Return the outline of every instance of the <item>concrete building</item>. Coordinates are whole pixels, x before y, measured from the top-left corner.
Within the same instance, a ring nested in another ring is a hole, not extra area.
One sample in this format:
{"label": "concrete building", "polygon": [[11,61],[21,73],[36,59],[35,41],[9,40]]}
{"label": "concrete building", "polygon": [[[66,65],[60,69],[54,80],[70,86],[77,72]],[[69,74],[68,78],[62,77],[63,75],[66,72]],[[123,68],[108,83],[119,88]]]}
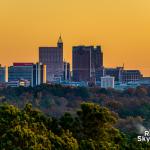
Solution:
{"label": "concrete building", "polygon": [[12,67],[11,65],[8,69],[8,82],[13,82],[22,80],[26,80],[30,82],[30,85],[34,87],[34,86],[39,85],[43,83],[46,83],[46,66],[41,63],[34,64],[32,63],[14,63]]}
{"label": "concrete building", "polygon": [[101,47],[99,46],[93,47],[95,46],[75,46],[74,48],[73,46],[72,56],[73,74],[73,81],[79,82],[82,81],[91,81],[91,79],[96,78],[96,74],[101,67],[103,67],[103,54],[101,50]]}
{"label": "concrete building", "polygon": [[124,70],[122,74],[122,82],[124,83],[133,82],[137,82],[141,80],[142,79],[142,75],[140,71],[138,70]]}
{"label": "concrete building", "polygon": [[5,83],[6,81],[6,67],[2,67],[0,64],[0,83]]}
{"label": "concrete building", "polygon": [[47,81],[49,82],[53,81],[57,78],[59,78],[63,79],[63,72],[64,74],[63,67],[64,67],[63,64],[63,42],[61,36],[60,36],[58,41],[57,43],[57,47],[39,47],[39,62],[41,62],[47,66]]}
{"label": "concrete building", "polygon": [[64,62],[64,81],[70,81],[71,79],[70,65],[70,63],[66,62]]}
{"label": "concrete building", "polygon": [[124,68],[125,67],[117,67],[115,68],[105,68],[104,71],[104,75],[107,76],[113,76],[115,79],[115,81],[120,82],[122,82],[122,76]]}
{"label": "concrete building", "polygon": [[138,70],[125,70],[124,67],[117,67],[115,68],[105,68],[104,71],[105,76],[107,75],[115,77],[115,81],[118,82],[122,83],[135,82],[140,81],[142,79],[142,75],[140,71]]}
{"label": "concrete building", "polygon": [[114,88],[115,82],[115,77],[107,76],[103,76],[105,77],[101,77],[101,88],[107,88],[105,89],[110,88]]}

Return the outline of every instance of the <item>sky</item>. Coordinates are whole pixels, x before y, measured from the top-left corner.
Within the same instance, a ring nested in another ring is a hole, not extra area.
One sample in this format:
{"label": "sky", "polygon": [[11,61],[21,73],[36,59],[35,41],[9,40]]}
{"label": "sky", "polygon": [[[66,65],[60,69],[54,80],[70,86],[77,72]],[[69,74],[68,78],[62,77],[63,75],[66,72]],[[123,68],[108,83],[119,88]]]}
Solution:
{"label": "sky", "polygon": [[126,69],[140,69],[145,76],[150,76],[150,4],[150,0],[0,0],[0,64],[8,66],[15,62],[34,62],[38,61],[38,47],[43,46],[55,46],[59,36],[61,33],[64,44],[64,60],[71,62],[72,46],[83,45],[101,45],[104,55],[104,66],[111,67],[121,66],[124,64]]}

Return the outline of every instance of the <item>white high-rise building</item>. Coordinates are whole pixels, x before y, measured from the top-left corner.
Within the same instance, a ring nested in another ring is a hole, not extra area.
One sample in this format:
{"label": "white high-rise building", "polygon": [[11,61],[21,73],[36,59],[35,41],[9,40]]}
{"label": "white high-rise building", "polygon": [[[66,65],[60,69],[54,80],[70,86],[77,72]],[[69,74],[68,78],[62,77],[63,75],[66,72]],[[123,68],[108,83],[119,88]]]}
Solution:
{"label": "white high-rise building", "polygon": [[101,88],[107,88],[105,89],[110,88],[114,88],[115,77],[109,76],[103,76],[105,77],[101,77]]}

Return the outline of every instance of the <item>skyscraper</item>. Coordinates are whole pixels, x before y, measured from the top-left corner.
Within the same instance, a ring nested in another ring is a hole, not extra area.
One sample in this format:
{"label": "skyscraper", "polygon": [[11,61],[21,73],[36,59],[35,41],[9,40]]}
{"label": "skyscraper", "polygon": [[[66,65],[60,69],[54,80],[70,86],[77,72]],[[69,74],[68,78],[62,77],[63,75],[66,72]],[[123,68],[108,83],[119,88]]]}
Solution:
{"label": "skyscraper", "polygon": [[103,54],[101,50],[101,47],[99,46],[93,47],[95,46],[76,46],[74,47],[73,48],[72,54],[73,56],[72,64],[73,66],[73,80],[76,81],[88,81],[93,80],[94,77],[96,80],[96,75],[99,70],[99,69],[103,67]]}
{"label": "skyscraper", "polygon": [[39,62],[41,62],[46,65],[47,69],[47,80],[50,82],[54,80],[56,79],[54,78],[61,78],[59,79],[63,78],[63,72],[64,74],[63,69],[63,42],[61,36],[60,36],[57,43],[57,47],[39,47]]}

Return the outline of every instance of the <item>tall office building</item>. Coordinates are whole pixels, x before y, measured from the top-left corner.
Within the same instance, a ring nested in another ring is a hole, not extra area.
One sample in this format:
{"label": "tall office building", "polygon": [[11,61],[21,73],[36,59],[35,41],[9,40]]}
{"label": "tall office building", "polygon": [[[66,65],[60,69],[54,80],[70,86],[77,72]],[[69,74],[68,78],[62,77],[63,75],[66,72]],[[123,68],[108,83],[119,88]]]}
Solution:
{"label": "tall office building", "polygon": [[47,66],[47,80],[50,82],[54,80],[56,79],[54,78],[58,78],[62,79],[63,77],[63,72],[64,74],[63,69],[63,42],[61,36],[60,36],[58,41],[57,43],[57,47],[39,47],[39,62],[41,62]]}
{"label": "tall office building", "polygon": [[0,83],[2,83],[6,82],[6,67],[2,67],[0,64]]}
{"label": "tall office building", "polygon": [[99,46],[93,47],[95,46],[75,46],[77,47],[73,47],[72,55],[73,55],[72,63],[73,67],[73,80],[76,81],[91,81],[94,77],[96,80],[96,75],[99,70],[103,67],[103,54],[101,50],[101,47]]}
{"label": "tall office building", "polygon": [[64,80],[66,81],[70,81],[71,79],[70,65],[70,63],[66,62],[64,62]]}
{"label": "tall office building", "polygon": [[46,83],[46,66],[41,63],[35,63],[37,64],[29,63],[14,63],[12,67],[11,65],[8,69],[8,82],[10,82],[22,80],[27,80],[31,83],[29,84],[34,87],[34,86],[39,85],[43,83]]}

